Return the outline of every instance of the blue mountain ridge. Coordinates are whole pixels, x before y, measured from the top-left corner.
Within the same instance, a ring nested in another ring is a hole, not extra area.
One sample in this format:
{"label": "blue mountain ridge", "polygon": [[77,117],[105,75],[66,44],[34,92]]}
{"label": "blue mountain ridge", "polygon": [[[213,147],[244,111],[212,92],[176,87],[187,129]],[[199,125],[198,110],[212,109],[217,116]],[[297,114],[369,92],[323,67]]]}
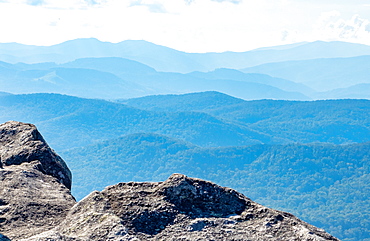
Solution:
{"label": "blue mountain ridge", "polygon": [[[59,65],[50,63],[38,64],[10,64],[3,62],[0,72],[2,76],[0,80],[2,91],[20,94],[27,93],[57,93],[89,98],[114,99],[119,98],[130,98],[156,94],[177,94],[204,91],[220,91],[238,97],[246,99],[283,99],[306,100],[310,98],[299,92],[299,87],[305,90],[304,86],[295,84],[286,80],[278,79],[263,75],[251,75],[240,73],[245,78],[237,78],[225,75],[225,79],[216,79],[207,77],[210,73],[205,73],[203,77],[188,74],[157,72],[153,68],[135,61],[116,57],[107,57],[105,58],[85,58]],[[278,87],[284,87],[284,83],[288,83],[284,91]]]}
{"label": "blue mountain ridge", "polygon": [[[369,77],[370,73],[370,55],[362,55],[364,56],[359,56],[347,58],[320,58],[309,60],[291,61],[287,61],[276,63],[269,63],[240,70],[246,73],[258,73],[265,74],[279,78],[287,79],[295,82],[304,84],[318,91],[328,91],[339,88],[347,88],[353,85],[365,83],[370,83]],[[325,93],[321,93],[322,96]]]}
{"label": "blue mountain ridge", "polygon": [[63,63],[72,61],[79,58],[94,57],[120,57],[138,61],[154,68],[158,71],[187,73],[194,71],[211,71],[217,68],[225,68],[240,69],[266,63],[277,62],[292,60],[298,60],[322,58],[353,57],[363,55],[370,55],[370,46],[343,42],[324,42],[320,41],[284,46],[278,46],[269,48],[243,52],[205,53],[186,53],[166,47],[140,40],[128,40],[117,43],[102,42],[96,39],[77,39],[51,46],[30,46],[18,44],[0,44],[0,60],[13,63],[22,62],[30,63],[49,62]]}

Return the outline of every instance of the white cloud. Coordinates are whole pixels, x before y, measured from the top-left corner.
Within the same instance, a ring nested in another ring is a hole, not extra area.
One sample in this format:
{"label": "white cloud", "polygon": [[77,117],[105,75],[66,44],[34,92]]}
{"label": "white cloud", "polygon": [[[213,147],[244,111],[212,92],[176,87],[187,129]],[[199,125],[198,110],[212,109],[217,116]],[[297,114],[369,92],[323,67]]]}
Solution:
{"label": "white cloud", "polygon": [[242,2],[242,0],[213,0],[211,1],[220,2],[230,2],[236,4],[238,4]]}
{"label": "white cloud", "polygon": [[335,11],[331,12],[323,13],[318,23],[315,35],[319,35],[324,40],[330,41],[331,40],[337,40],[353,42],[366,43],[370,44],[370,20],[362,18],[356,14],[351,17],[347,19],[343,18],[339,12]]}
{"label": "white cloud", "polygon": [[44,4],[44,0],[27,0],[26,4],[27,2],[27,4],[35,6],[42,5]]}
{"label": "white cloud", "polygon": [[[86,37],[94,37],[104,41],[118,42],[128,39],[142,39],[181,50],[194,52],[215,51],[243,51],[258,47],[318,39],[346,40],[359,42],[368,40],[369,21],[362,17],[370,15],[370,8],[353,6],[349,4],[345,6],[318,2],[314,3],[300,0],[158,0],[19,0],[0,0],[0,28],[3,32],[0,36],[0,42],[17,42],[40,45],[57,43],[71,39]],[[362,14],[352,18],[357,13],[357,9]]]}
{"label": "white cloud", "polygon": [[150,12],[157,13],[163,13],[167,12],[163,4],[157,1],[139,0],[133,0],[131,1],[130,2],[129,7],[139,6],[144,7],[146,7]]}

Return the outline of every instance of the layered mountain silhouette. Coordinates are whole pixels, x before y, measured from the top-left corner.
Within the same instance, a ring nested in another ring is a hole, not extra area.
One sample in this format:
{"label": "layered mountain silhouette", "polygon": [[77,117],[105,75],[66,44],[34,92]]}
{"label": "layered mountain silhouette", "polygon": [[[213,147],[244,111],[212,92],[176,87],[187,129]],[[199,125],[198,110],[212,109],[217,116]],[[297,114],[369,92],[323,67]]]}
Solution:
{"label": "layered mountain silhouette", "polygon": [[119,43],[101,42],[95,39],[78,39],[51,46],[29,46],[17,44],[0,44],[0,68],[1,91],[19,94],[26,93],[57,93],[89,98],[111,99],[140,97],[157,94],[180,94],[204,91],[217,91],[248,100],[255,99],[271,99],[300,100],[336,98],[368,98],[367,93],[350,86],[361,84],[368,84],[370,47],[366,45],[354,44],[342,42],[316,42],[279,46],[238,53],[231,52],[217,53],[186,53],[143,41],[126,41]]}
{"label": "layered mountain silhouette", "polygon": [[52,64],[13,64],[4,63],[0,68],[2,75],[0,81],[2,90],[14,93],[58,93],[90,98],[98,98],[107,99],[141,97],[146,95],[159,94],[184,93],[204,91],[220,91],[244,99],[295,99],[306,100],[310,98],[298,91],[307,91],[307,87],[285,80],[259,74],[253,75],[241,73],[238,78],[234,77],[232,72],[216,79],[213,73],[195,74],[186,74],[158,72],[146,65],[128,59],[108,57],[110,58],[90,58],[80,59],[60,65]]}
{"label": "layered mountain silhouette", "polygon": [[[370,82],[369,78],[370,72],[369,67],[370,59],[370,55],[365,55],[349,58],[327,58],[307,60],[281,62],[277,63],[269,63],[244,69],[241,71],[248,73],[256,73],[267,74],[275,77],[287,79],[295,82],[304,84],[318,91],[327,91],[339,88],[347,88],[351,86],[363,83],[369,84]],[[340,98],[340,95],[336,97],[333,92],[331,97]],[[361,96],[365,96],[360,91]],[[323,92],[320,96],[325,96]]]}
{"label": "layered mountain silhouette", "polygon": [[[78,39],[52,46],[29,46],[12,43],[0,45],[0,123],[13,120],[36,124],[50,144],[61,154],[71,168],[77,182],[71,190],[79,200],[94,190],[104,196],[112,193],[100,190],[121,181],[150,181],[161,182],[173,173],[184,173],[181,179],[193,182],[188,176],[195,176],[237,189],[265,205],[297,214],[306,221],[324,229],[345,241],[369,239],[368,185],[369,181],[368,145],[370,133],[369,114],[369,46],[339,42],[326,42],[300,43],[258,49],[240,53],[186,53],[143,41],[126,41],[119,43],[102,42],[95,39]],[[7,176],[15,181],[30,176],[41,192],[45,186],[38,180],[56,179],[56,185],[65,185],[60,194],[70,196],[68,182],[61,182],[57,175],[32,162],[6,166],[15,176]],[[65,221],[64,225],[34,239],[50,237],[54,239],[75,240],[77,233],[67,233],[71,228]],[[92,213],[81,211],[83,219],[67,216],[68,223],[76,222],[75,228],[82,228],[80,223]],[[197,233],[212,228],[208,222],[195,224]],[[115,216],[93,213],[120,227]],[[108,233],[133,234],[126,229],[118,228]],[[42,225],[29,229],[32,234],[40,233]],[[4,201],[2,205],[6,210],[11,201]],[[31,208],[38,205],[25,202],[25,206]],[[25,216],[22,220],[27,224],[31,219]],[[51,207],[53,215],[60,209]],[[193,230],[192,223],[184,225]],[[143,192],[150,192],[143,187]],[[8,160],[6,156],[0,160]]]}
{"label": "layered mountain silhouette", "polygon": [[6,121],[10,119],[36,123],[57,151],[91,144],[95,141],[109,139],[132,133],[145,132],[163,134],[171,137],[185,140],[201,146],[237,146],[263,143],[270,144],[300,142],[300,143],[323,142],[342,144],[369,141],[368,119],[369,100],[338,100],[309,102],[264,100],[258,101],[245,101],[216,92],[199,93],[183,95],[155,96],[129,100],[126,105],[100,100],[85,99],[62,95],[50,94],[13,95],[0,97],[0,107],[2,111],[1,121]]}
{"label": "layered mountain silhouette", "polygon": [[315,42],[265,48],[244,52],[206,53],[186,53],[144,41],[129,40],[117,43],[102,42],[96,39],[77,39],[51,46],[31,46],[13,43],[5,44],[0,44],[1,53],[0,60],[7,62],[14,63],[20,62],[31,63],[51,62],[62,63],[69,62],[79,58],[94,57],[118,57],[130,59],[143,63],[152,67],[159,71],[185,73],[195,71],[209,71],[219,68],[226,68],[239,69],[271,62],[278,62],[292,60],[300,60],[322,58],[353,57],[363,55],[370,55],[370,47],[366,45],[356,44],[341,42],[325,42],[319,41]]}

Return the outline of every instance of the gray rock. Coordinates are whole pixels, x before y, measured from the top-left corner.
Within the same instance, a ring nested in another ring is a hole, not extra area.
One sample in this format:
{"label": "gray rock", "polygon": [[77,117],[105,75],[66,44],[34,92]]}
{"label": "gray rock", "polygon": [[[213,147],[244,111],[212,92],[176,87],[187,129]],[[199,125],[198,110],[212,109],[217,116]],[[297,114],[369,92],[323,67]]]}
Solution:
{"label": "gray rock", "polygon": [[71,175],[63,160],[50,149],[40,134],[33,125],[16,122],[8,122],[0,126],[0,155],[1,159],[0,178],[0,229],[2,233],[13,240],[24,238],[52,229],[62,221],[71,207],[75,204],[75,200],[70,192]]}
{"label": "gray rock", "polygon": [[156,183],[137,183],[133,182],[123,183],[108,187],[101,192],[93,192],[73,207],[63,222],[53,230],[35,236],[24,240],[35,241],[58,240],[155,240],[299,240],[321,241],[328,240],[339,240],[326,232],[304,222],[289,213],[269,209],[252,201],[243,195],[233,190],[200,179],[190,178],[180,174],[174,174],[167,181]]}
{"label": "gray rock", "polygon": [[0,125],[0,167],[15,165],[20,165],[21,163],[30,162],[37,160],[40,164],[38,169],[44,173],[52,176],[58,179],[60,183],[64,184],[67,188],[71,189],[72,176],[70,171],[63,160],[49,147],[34,125],[14,121],[10,121]]}

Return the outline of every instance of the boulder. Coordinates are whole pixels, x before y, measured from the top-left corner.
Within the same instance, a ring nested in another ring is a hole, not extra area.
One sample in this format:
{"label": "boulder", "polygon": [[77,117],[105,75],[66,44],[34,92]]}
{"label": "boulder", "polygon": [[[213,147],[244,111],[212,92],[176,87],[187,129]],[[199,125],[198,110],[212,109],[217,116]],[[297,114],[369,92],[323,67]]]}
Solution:
{"label": "boulder", "polygon": [[72,176],[70,171],[65,163],[60,156],[57,155],[48,145],[42,136],[34,125],[14,121],[10,121],[0,125],[0,166],[4,167],[14,165],[19,165],[23,163],[37,161],[41,164],[39,167],[41,171],[56,178],[61,183],[70,189],[72,181]]}
{"label": "boulder", "polygon": [[55,227],[64,219],[71,207],[75,204],[75,200],[70,191],[71,183],[71,172],[61,158],[52,150],[48,146],[34,125],[11,121],[4,124],[0,125],[0,161],[1,165],[0,170],[0,232],[13,240],[24,238],[46,231]]}
{"label": "boulder", "polygon": [[258,204],[234,190],[216,185],[210,182],[173,173],[165,182],[151,183],[138,183],[134,182],[122,183],[108,187],[101,192],[95,191],[86,197],[73,207],[63,222],[53,230],[40,234],[25,240],[29,241],[66,240],[84,241],[91,240],[113,240],[117,241],[130,240],[239,240],[259,241],[264,240],[303,240],[318,241],[331,240],[336,241],[339,240],[324,231],[302,221],[291,214],[271,209]]}

